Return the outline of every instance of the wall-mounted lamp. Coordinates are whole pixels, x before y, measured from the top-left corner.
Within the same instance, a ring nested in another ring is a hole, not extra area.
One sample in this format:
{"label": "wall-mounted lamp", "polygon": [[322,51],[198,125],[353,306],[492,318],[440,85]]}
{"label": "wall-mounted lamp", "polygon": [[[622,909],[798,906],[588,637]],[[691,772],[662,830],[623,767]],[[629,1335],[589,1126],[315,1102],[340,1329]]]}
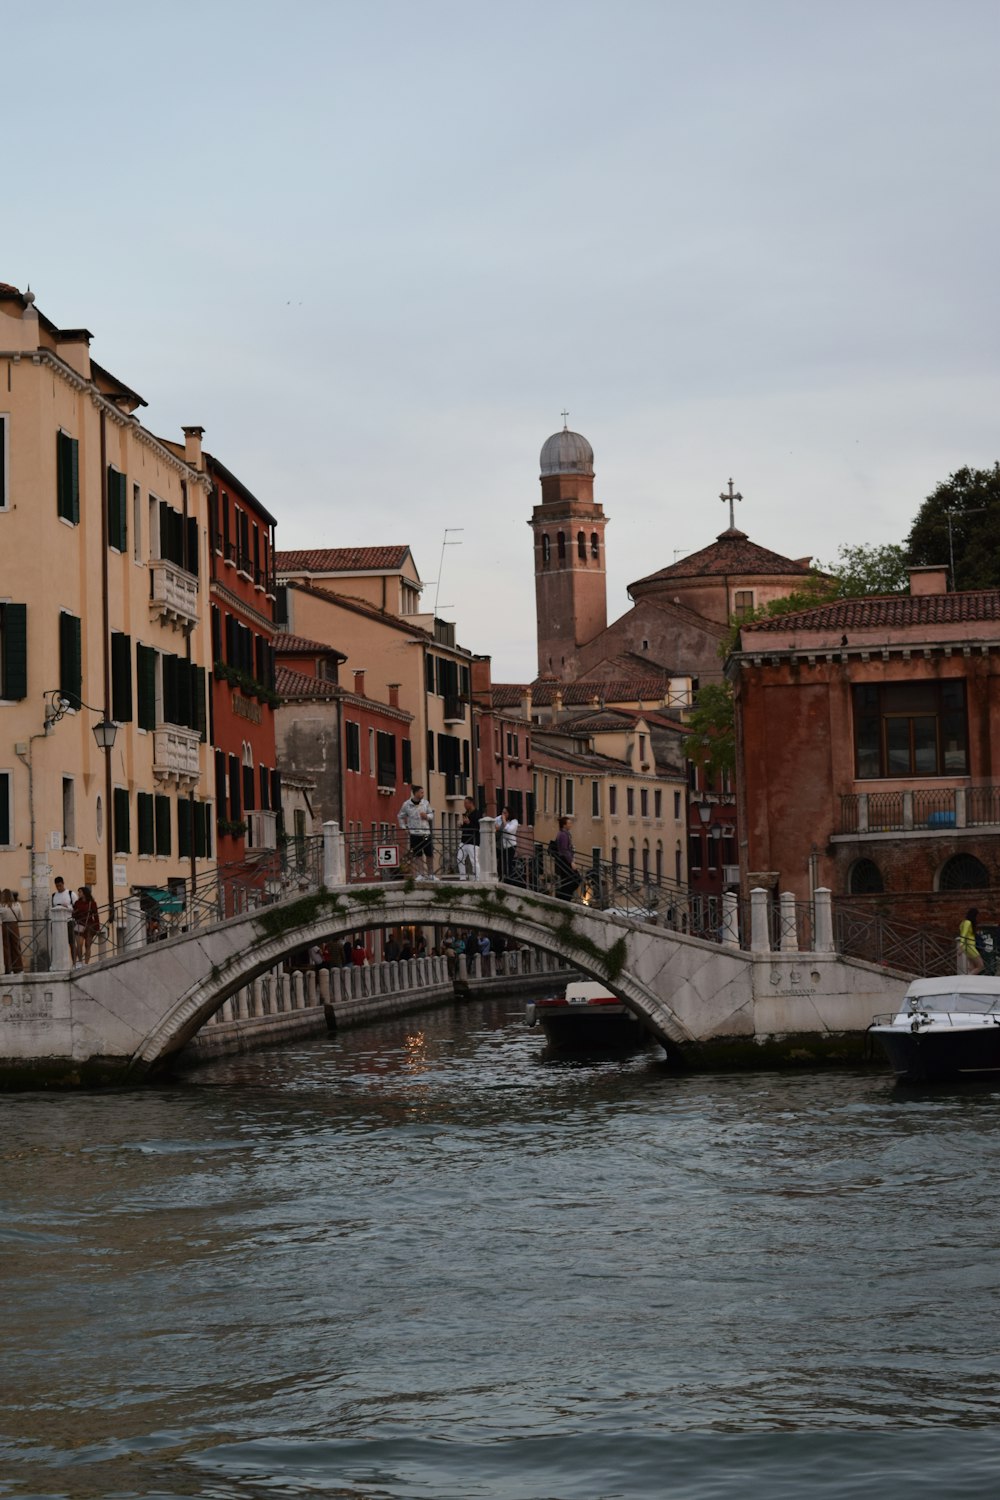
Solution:
{"label": "wall-mounted lamp", "polygon": [[67,714],[81,708],[85,708],[92,713],[102,714],[99,722],[93,726],[93,731],[98,747],[103,751],[107,752],[113,749],[117,733],[117,724],[104,716],[104,712],[84,703],[81,699],[72,699],[66,696],[59,690],[50,690],[45,693],[46,700],[44,717],[46,732]]}

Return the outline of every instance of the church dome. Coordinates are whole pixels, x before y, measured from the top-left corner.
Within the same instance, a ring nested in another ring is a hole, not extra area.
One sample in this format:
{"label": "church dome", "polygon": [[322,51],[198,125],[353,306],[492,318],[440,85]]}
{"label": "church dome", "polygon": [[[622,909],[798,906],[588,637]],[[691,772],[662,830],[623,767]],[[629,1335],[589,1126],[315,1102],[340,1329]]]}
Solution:
{"label": "church dome", "polygon": [[587,440],[580,434],[564,428],[550,436],[543,445],[540,456],[540,470],[542,476],[558,474],[581,474],[593,476],[593,449]]}

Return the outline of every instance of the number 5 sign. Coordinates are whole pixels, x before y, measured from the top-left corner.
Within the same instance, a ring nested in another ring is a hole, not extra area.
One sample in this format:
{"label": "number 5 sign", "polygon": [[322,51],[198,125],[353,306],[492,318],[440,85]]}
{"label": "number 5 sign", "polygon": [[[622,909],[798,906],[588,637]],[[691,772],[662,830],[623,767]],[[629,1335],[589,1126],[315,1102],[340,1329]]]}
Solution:
{"label": "number 5 sign", "polygon": [[377,867],[382,868],[394,868],[399,866],[399,854],[398,847],[394,845],[382,845],[377,847]]}

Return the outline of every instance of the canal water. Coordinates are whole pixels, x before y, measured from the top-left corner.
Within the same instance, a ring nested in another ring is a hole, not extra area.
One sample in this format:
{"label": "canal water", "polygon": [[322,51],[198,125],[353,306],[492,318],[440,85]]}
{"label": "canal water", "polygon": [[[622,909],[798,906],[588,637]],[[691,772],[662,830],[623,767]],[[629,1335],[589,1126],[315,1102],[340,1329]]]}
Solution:
{"label": "canal water", "polygon": [[412,1018],[204,1067],[145,1090],[62,1097],[23,1095],[0,1098],[0,1231],[4,1300],[0,1393],[0,1496],[389,1500],[731,1500],[997,1496],[1000,1491],[1000,1256],[996,1194],[1000,1091],[901,1093],[881,1072],[671,1076],[658,1050],[621,1062],[549,1064],[514,998]]}

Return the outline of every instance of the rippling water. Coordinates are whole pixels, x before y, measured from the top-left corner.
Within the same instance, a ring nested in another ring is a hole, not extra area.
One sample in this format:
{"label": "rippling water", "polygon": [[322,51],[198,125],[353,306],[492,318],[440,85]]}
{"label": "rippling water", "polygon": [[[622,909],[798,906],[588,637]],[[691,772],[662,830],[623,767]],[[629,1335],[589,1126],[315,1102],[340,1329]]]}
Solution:
{"label": "rippling water", "polygon": [[548,1065],[515,1000],[445,1011],[202,1068],[156,1089],[85,1096],[0,1098],[0,1253],[4,1285],[0,1497],[374,1497],[378,1500],[608,1500],[1000,1495],[998,1336],[1000,1262],[993,1153],[999,1142],[997,1090],[903,1094],[882,1073],[674,1077],[653,1052],[622,1063]]}

